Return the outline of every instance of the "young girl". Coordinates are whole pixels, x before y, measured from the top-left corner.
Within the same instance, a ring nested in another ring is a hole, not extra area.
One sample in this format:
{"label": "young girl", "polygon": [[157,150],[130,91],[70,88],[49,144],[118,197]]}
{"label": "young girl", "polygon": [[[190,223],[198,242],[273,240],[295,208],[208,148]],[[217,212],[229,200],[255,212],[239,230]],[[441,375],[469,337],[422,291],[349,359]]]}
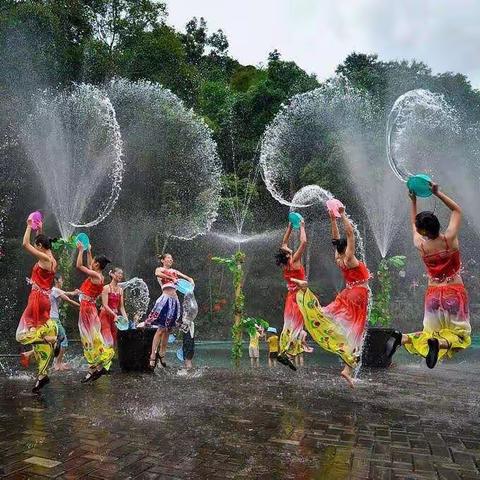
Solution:
{"label": "young girl", "polygon": [[451,358],[454,353],[466,348],[471,345],[468,297],[461,275],[461,261],[458,236],[462,218],[462,211],[459,205],[441,191],[436,184],[431,184],[432,192],[452,211],[446,232],[441,235],[439,219],[431,212],[424,211],[417,214],[417,206],[415,194],[411,194],[411,219],[414,245],[419,251],[426,268],[429,280],[425,297],[423,327],[423,331],[402,335],[399,331],[388,341],[386,351],[387,355],[392,356],[398,346],[403,345],[409,353],[425,357],[428,368],[434,368],[438,360],[445,356]]}
{"label": "young girl", "polygon": [[109,271],[109,275],[111,278],[111,283],[103,287],[102,296],[102,307],[100,312],[101,330],[102,335],[107,346],[112,347],[116,347],[117,335],[117,329],[115,322],[120,314],[127,320],[128,320],[124,305],[124,300],[123,289],[118,285],[124,278],[123,269],[116,267]]}
{"label": "young girl", "polygon": [[29,281],[31,285],[31,291],[28,298],[27,306],[20,320],[16,333],[16,340],[23,345],[33,345],[33,352],[38,365],[38,373],[36,382],[32,390],[33,393],[39,393],[44,386],[49,383],[48,368],[53,360],[56,346],[57,334],[56,324],[50,319],[50,295],[56,269],[57,263],[51,251],[52,240],[42,234],[36,235],[33,246],[30,242],[31,234],[31,220],[28,220],[22,243],[24,249],[37,259],[32,271],[31,277]]}
{"label": "young girl", "polygon": [[301,281],[305,281],[306,276],[302,261],[303,254],[306,248],[307,240],[304,221],[302,221],[300,228],[300,244],[295,253],[288,247],[288,242],[292,232],[292,226],[289,222],[289,224],[283,238],[281,247],[276,255],[276,264],[283,267],[283,276],[287,283],[287,287],[288,291],[285,304],[283,329],[280,338],[280,352],[277,358],[279,362],[287,366],[293,370],[297,370],[291,359],[299,353],[298,345],[297,341],[302,330],[304,322],[302,314],[298,307],[297,300],[297,294],[299,287],[297,280]]}
{"label": "young girl", "polygon": [[65,351],[68,346],[68,341],[65,330],[60,320],[59,309],[61,300],[65,301],[77,307],[81,306],[78,303],[70,298],[79,294],[78,290],[67,292],[62,290],[63,282],[63,276],[59,273],[55,273],[54,286],[51,291],[50,298],[51,305],[50,314],[50,318],[55,322],[57,329],[57,333],[60,350],[58,356],[55,360],[54,367],[55,370],[66,370],[70,367],[65,363],[63,361]]}
{"label": "young girl", "polygon": [[96,380],[109,370],[114,354],[113,348],[106,345],[101,332],[101,325],[96,306],[96,298],[102,294],[104,283],[104,277],[102,272],[106,266],[111,261],[102,255],[92,257],[90,244],[87,253],[87,262],[88,266],[83,266],[83,255],[84,251],[82,243],[77,242],[78,253],[76,266],[81,272],[87,274],[87,279],[82,283],[81,288],[79,320],[78,324],[85,358],[89,365],[89,369],[82,382],[83,383]]}
{"label": "young girl", "polygon": [[180,317],[181,310],[175,286],[176,281],[180,278],[186,279],[193,284],[194,282],[192,278],[172,268],[173,264],[173,258],[171,254],[166,253],[159,256],[162,266],[156,268],[155,275],[162,289],[162,294],[157,300],[152,310],[145,321],[145,325],[151,325],[157,328],[152,344],[152,348],[150,358],[150,368],[153,370],[156,366],[158,359],[163,367],[167,367],[165,357],[169,333],[176,325]]}
{"label": "young girl", "polygon": [[[368,282],[371,275],[364,263],[358,260],[355,254],[355,239],[353,227],[343,207],[339,209],[344,227],[346,238],[340,238],[336,217],[330,213],[332,236],[332,242],[335,247],[335,263],[340,270],[345,280],[346,286],[337,296],[333,302],[322,308],[317,299],[309,289],[300,291],[297,299],[305,320],[305,326],[312,337],[322,348],[340,356],[345,364],[341,374],[351,387],[354,387],[352,374],[361,353],[362,342],[367,318],[369,293]],[[306,282],[298,282],[302,287],[306,287]]]}

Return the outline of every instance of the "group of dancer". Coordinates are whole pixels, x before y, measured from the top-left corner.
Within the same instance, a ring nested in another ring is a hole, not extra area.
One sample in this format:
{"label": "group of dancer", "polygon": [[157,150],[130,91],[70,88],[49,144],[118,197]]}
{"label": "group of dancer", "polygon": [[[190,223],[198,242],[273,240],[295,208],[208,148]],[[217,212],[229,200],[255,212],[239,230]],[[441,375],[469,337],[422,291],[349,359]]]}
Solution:
{"label": "group of dancer", "polygon": [[[19,322],[16,338],[22,345],[31,345],[34,349],[22,355],[22,362],[26,367],[33,355],[38,365],[38,373],[33,392],[37,393],[49,382],[48,369],[56,357],[56,369],[64,369],[63,353],[67,343],[65,331],[59,319],[59,301],[64,300],[80,308],[78,324],[84,354],[89,366],[82,383],[92,382],[108,372],[115,354],[116,332],[115,322],[120,315],[127,319],[124,303],[124,294],[119,284],[123,279],[123,270],[117,266],[109,271],[111,282],[105,286],[104,270],[111,261],[103,255],[92,256],[91,246],[85,251],[81,242],[77,243],[78,253],[75,267],[87,277],[78,289],[70,292],[62,291],[63,278],[57,272],[57,262],[52,252],[52,240],[40,232],[31,243],[32,225],[29,219],[23,239],[23,247],[37,259],[30,278],[31,289],[27,306]],[[278,347],[271,354],[281,363],[296,371],[295,358],[307,350],[306,331],[321,348],[339,356],[344,364],[341,375],[350,386],[354,387],[353,372],[359,362],[367,320],[370,294],[369,283],[371,275],[365,263],[357,258],[355,232],[343,206],[339,210],[345,236],[340,236],[336,215],[330,213],[332,243],[334,247],[334,261],[345,279],[345,287],[328,306],[322,307],[309,287],[302,259],[308,243],[304,221],[300,226],[300,243],[295,252],[288,246],[293,226],[289,224],[276,257],[277,264],[282,267],[288,290],[284,309],[284,324]],[[461,277],[461,263],[458,236],[461,224],[462,212],[458,204],[432,184],[432,193],[451,210],[449,225],[444,233],[440,233],[440,222],[433,212],[417,212],[416,197],[411,193],[411,217],[414,245],[419,251],[426,268],[429,280],[425,300],[425,310],[422,331],[405,334],[396,330],[387,343],[385,353],[390,358],[402,344],[409,353],[425,357],[428,368],[433,368],[441,357],[450,357],[456,352],[469,346],[471,342],[467,293]],[[181,324],[181,307],[177,294],[176,282],[182,278],[194,284],[193,279],[173,268],[173,257],[168,253],[160,257],[161,265],[154,272],[163,292],[148,316],[138,327],[149,326],[157,329],[153,339],[149,362],[150,369],[154,370],[158,362],[166,368],[165,356],[170,331]],[[189,367],[193,353],[193,325],[185,325],[184,358]],[[102,306],[99,314],[96,303],[98,297],[102,297]],[[79,303],[71,298],[79,295]]]}
{"label": "group of dancer", "polygon": [[[309,288],[302,260],[307,244],[305,225],[303,221],[300,226],[300,240],[298,248],[294,251],[288,247],[292,226],[288,226],[276,259],[277,264],[282,267],[288,290],[284,313],[284,324],[280,339],[280,352],[276,360],[296,371],[294,357],[303,352],[301,338],[304,328],[320,347],[339,356],[345,365],[340,375],[354,388],[353,372],[360,359],[367,320],[370,294],[369,283],[371,275],[365,264],[356,257],[354,229],[343,208],[339,210],[345,235],[340,237],[336,216],[329,212],[335,263],[345,279],[345,287],[328,306],[322,307],[316,297]],[[396,331],[387,342],[384,353],[389,359],[402,344],[409,353],[425,357],[428,368],[434,368],[438,360],[445,356],[452,357],[457,352],[468,347],[471,342],[468,303],[468,296],[461,277],[461,262],[458,238],[462,217],[461,207],[439,189],[438,185],[431,184],[432,192],[451,212],[449,224],[445,232],[441,234],[439,220],[433,212],[425,211],[418,213],[416,197],[410,191],[411,205],[411,219],[414,245],[419,251],[426,268],[428,277],[428,286],[425,298],[425,310],[422,331],[406,334]]]}
{"label": "group of dancer", "polygon": [[[68,302],[79,308],[78,326],[84,355],[89,367],[81,382],[86,383],[96,380],[109,371],[115,354],[116,336],[117,329],[115,323],[118,317],[122,316],[128,321],[124,303],[124,293],[119,284],[123,279],[123,270],[117,266],[109,271],[110,283],[105,284],[104,271],[110,261],[105,255],[92,255],[91,244],[85,252],[82,242],[77,244],[78,252],[76,262],[76,268],[87,277],[78,289],[68,292],[62,290],[63,282],[62,276],[57,271],[57,262],[52,252],[52,240],[42,233],[37,234],[32,242],[32,221],[28,220],[23,239],[23,247],[37,260],[33,268],[29,281],[31,288],[26,308],[20,320],[16,334],[17,341],[23,345],[33,346],[31,350],[21,354],[21,363],[27,368],[33,356],[37,363],[38,373],[32,392],[37,393],[49,382],[48,372],[55,359],[55,369],[63,370],[69,367],[63,362],[63,353],[68,344],[67,337],[59,316],[59,306],[61,299]],[[154,369],[158,360],[166,367],[164,359],[169,330],[178,324],[180,316],[180,307],[174,284],[176,278],[185,278],[193,283],[193,279],[172,268],[173,260],[172,255],[166,254],[161,257],[162,265],[155,272],[163,291],[162,295],[157,301],[145,324],[158,327],[153,341],[150,366]],[[192,347],[186,354],[188,364],[193,354]],[[102,300],[102,306],[99,313],[96,303],[100,296]],[[79,302],[72,300],[75,295],[79,297]]]}

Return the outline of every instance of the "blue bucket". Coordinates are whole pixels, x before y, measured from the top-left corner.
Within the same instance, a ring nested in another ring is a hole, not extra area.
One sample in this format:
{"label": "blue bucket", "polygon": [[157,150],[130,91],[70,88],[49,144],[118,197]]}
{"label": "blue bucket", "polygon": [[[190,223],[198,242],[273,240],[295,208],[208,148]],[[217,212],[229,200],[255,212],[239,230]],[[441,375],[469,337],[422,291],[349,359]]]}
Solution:
{"label": "blue bucket", "polygon": [[122,330],[122,331],[130,329],[129,328],[129,323],[128,319],[123,316],[117,316],[117,319],[115,320],[115,324],[118,330]]}
{"label": "blue bucket", "polygon": [[407,188],[418,197],[426,198],[432,196],[431,184],[432,180],[428,175],[424,174],[418,174],[416,175],[410,176],[407,182]]}
{"label": "blue bucket", "polygon": [[299,213],[295,212],[290,212],[288,216],[288,219],[293,229],[297,230],[300,228],[303,218]]}
{"label": "blue bucket", "polygon": [[193,292],[194,290],[194,285],[190,282],[184,279],[178,279],[175,284],[176,290],[185,295]]}
{"label": "blue bucket", "polygon": [[78,233],[80,234],[76,235],[75,241],[76,243],[80,242],[83,246],[84,250],[88,250],[88,248],[90,244],[89,238],[86,233]]}

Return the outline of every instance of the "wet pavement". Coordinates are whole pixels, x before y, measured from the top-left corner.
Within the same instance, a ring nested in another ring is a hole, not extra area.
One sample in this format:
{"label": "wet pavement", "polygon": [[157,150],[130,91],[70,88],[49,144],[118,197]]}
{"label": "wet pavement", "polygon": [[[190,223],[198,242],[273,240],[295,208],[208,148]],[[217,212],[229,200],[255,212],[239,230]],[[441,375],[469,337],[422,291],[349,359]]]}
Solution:
{"label": "wet pavement", "polygon": [[421,363],[403,355],[393,369],[360,372],[354,391],[338,377],[339,365],[332,357],[318,355],[296,373],[279,366],[270,370],[265,365],[253,370],[246,365],[237,371],[214,360],[219,352],[209,361],[208,352],[199,355],[200,368],[188,373],[170,356],[171,369],[157,371],[154,375],[113,373],[90,385],[80,385],[81,371],[51,375],[52,382],[40,397],[29,394],[33,377],[24,373],[0,374],[0,477],[13,479],[63,478],[128,479],[442,479],[452,480],[480,478],[480,393],[478,376],[479,352],[473,349],[456,360],[430,371]]}

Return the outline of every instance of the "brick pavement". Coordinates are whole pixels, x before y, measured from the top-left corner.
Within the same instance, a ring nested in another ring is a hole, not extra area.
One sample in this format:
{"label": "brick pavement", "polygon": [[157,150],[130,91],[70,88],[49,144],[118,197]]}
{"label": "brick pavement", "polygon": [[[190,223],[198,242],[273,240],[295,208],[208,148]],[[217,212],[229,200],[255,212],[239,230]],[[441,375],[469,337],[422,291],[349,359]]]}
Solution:
{"label": "brick pavement", "polygon": [[475,366],[460,363],[440,367],[432,372],[416,364],[401,365],[388,371],[365,372],[353,392],[337,376],[338,366],[308,366],[296,374],[282,368],[233,371],[226,368],[204,368],[191,375],[179,375],[176,369],[158,372],[155,376],[114,374],[91,385],[79,385],[79,372],[54,376],[41,398],[28,394],[32,379],[23,376],[0,377],[0,470],[2,478],[11,479],[207,479],[371,479],[448,480],[480,478],[480,424],[478,407],[480,396]]}

